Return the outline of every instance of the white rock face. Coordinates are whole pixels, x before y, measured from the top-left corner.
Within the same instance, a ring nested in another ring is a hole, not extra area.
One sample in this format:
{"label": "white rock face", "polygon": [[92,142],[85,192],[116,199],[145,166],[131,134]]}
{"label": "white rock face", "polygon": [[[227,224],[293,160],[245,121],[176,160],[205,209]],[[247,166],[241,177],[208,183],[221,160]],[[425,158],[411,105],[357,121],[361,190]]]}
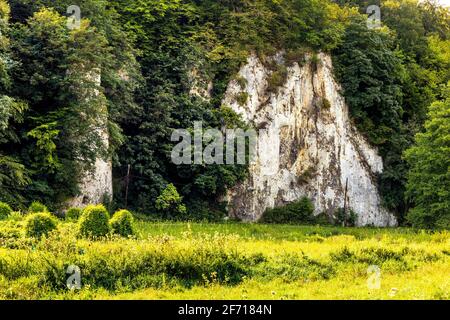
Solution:
{"label": "white rock face", "polygon": [[[99,158],[97,158],[93,167],[92,171],[86,171],[82,173],[79,184],[80,194],[68,202],[67,207],[83,207],[89,204],[99,204],[111,199],[113,194],[112,179],[112,162]],[[109,137],[106,130],[101,133],[103,143],[107,144]]]}
{"label": "white rock face", "polygon": [[[79,195],[71,199],[66,203],[66,207],[83,207],[89,204],[99,204],[112,199],[113,193],[112,170],[112,161],[109,159],[104,159],[98,156],[91,170],[86,170],[80,174],[78,187],[80,191]],[[92,130],[96,132],[100,138],[102,145],[106,150],[109,146],[109,132],[107,126],[107,114],[106,105],[94,115],[92,115],[96,123]],[[101,78],[99,69],[94,72],[89,72],[87,77],[88,81],[93,81],[100,86]],[[81,96],[90,101],[91,97],[88,93],[84,95],[81,91]],[[98,96],[100,93],[95,89],[94,97]]]}
{"label": "white rock face", "polygon": [[[223,104],[228,105],[259,130],[256,160],[250,165],[250,178],[229,192],[228,197],[230,214],[247,221],[254,221],[260,218],[266,209],[292,202],[306,196],[313,200],[317,214],[321,212],[334,213],[336,208],[344,208],[344,202],[358,214],[357,225],[392,226],[396,225],[396,218],[381,206],[381,200],[377,189],[375,174],[383,171],[383,162],[377,151],[367,143],[350,122],[348,109],[343,98],[339,93],[340,86],[334,81],[331,58],[327,55],[319,54],[320,62],[316,66],[310,62],[301,67],[296,63],[289,67],[286,81],[276,94],[267,92],[268,84],[267,80],[271,73],[256,56],[250,56],[247,64],[240,71],[240,75],[248,83],[244,89],[235,81],[230,82]],[[247,92],[249,97],[247,103],[241,107],[235,97],[241,92]]]}

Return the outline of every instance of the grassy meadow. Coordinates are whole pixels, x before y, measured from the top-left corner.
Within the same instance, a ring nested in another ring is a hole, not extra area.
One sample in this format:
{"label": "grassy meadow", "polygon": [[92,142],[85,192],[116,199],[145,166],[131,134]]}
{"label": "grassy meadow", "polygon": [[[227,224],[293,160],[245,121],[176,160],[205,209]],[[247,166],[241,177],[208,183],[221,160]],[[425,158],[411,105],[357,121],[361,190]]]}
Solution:
{"label": "grassy meadow", "polygon": [[[16,214],[0,222],[0,299],[450,299],[450,235],[449,231],[427,232],[403,228],[393,229],[355,228],[227,223],[220,224],[190,223],[135,222],[136,236],[128,238],[110,237],[95,241],[77,238],[77,223],[59,221],[57,230],[39,240],[25,237],[23,230],[24,219]],[[68,290],[66,283],[69,276],[66,272],[69,265],[79,266],[81,273],[81,290]],[[379,282],[373,282],[376,274],[368,272],[369,266],[376,266],[380,269]]]}

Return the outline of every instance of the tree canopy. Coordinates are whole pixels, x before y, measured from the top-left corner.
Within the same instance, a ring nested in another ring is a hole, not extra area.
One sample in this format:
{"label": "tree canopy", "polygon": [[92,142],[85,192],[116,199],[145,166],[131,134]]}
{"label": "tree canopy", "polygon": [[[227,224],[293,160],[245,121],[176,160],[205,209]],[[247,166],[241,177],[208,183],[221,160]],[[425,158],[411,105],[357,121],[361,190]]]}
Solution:
{"label": "tree canopy", "polygon": [[[228,189],[246,177],[247,165],[175,165],[169,159],[174,143],[169,139],[174,128],[192,129],[195,121],[203,121],[203,128],[246,127],[239,117],[222,103],[225,88],[252,51],[263,59],[283,50],[290,54],[304,50],[329,53],[333,56],[337,80],[342,84],[343,93],[356,126],[382,155],[385,169],[378,179],[385,207],[396,212],[401,222],[413,207],[407,221],[415,223],[424,212],[433,212],[433,224],[442,217],[441,204],[448,203],[448,194],[442,193],[439,184],[427,190],[416,163],[420,157],[426,175],[430,162],[427,144],[439,143],[444,130],[434,130],[432,123],[446,120],[437,109],[447,105],[446,85],[450,79],[450,12],[433,1],[402,0],[377,2],[382,11],[382,28],[368,29],[366,10],[372,1],[328,0],[78,0],[82,15],[80,29],[67,29],[67,9],[72,0],[0,0],[0,199],[22,208],[35,199],[56,206],[78,193],[80,173],[90,168],[97,157],[113,158],[115,196],[113,204],[158,216],[167,216],[167,210],[157,204],[168,191],[183,200],[186,210],[174,210],[176,218],[216,218],[224,213],[224,205],[218,202]],[[100,116],[106,120],[110,142],[104,146],[97,130],[92,130]],[[197,86],[210,96],[191,95],[192,86]],[[206,90],[212,82],[212,91]]]}

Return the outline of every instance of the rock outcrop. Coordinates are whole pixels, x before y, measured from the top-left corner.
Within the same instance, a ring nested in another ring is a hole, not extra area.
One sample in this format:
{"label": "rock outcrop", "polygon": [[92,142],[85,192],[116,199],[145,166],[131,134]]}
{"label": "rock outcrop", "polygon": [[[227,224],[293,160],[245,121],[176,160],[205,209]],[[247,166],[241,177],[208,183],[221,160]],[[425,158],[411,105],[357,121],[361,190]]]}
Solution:
{"label": "rock outcrop", "polygon": [[[80,173],[78,186],[80,194],[66,202],[65,207],[83,207],[89,204],[98,204],[110,201],[113,195],[112,170],[112,161],[107,157],[99,155],[92,166],[87,167],[83,165],[83,159],[79,160],[83,168],[87,168]],[[81,99],[96,106],[96,110],[92,110],[93,114],[83,115],[91,124],[87,135],[82,139],[88,139],[93,133],[100,141],[101,149],[106,150],[109,148],[109,133],[107,124],[108,118],[107,109],[105,104],[97,103],[97,101],[102,101],[101,93],[97,90],[93,89],[93,86],[86,86],[75,84],[73,85],[79,87],[78,91]],[[88,75],[80,78],[82,82],[86,81],[99,87],[101,82],[100,70],[93,69],[95,71],[85,72]],[[97,146],[92,140],[92,148],[97,148]],[[81,71],[84,68],[80,67]]]}
{"label": "rock outcrop", "polygon": [[[304,196],[309,197],[314,202],[316,213],[325,212],[330,215],[345,205],[357,213],[357,225],[392,226],[396,225],[396,218],[381,206],[381,200],[377,189],[376,174],[383,171],[383,163],[375,148],[371,147],[351,123],[348,108],[340,93],[340,88],[334,79],[331,57],[325,54],[319,54],[317,62],[309,56],[301,66],[297,62],[288,67],[286,79],[283,85],[274,92],[270,92],[268,82],[273,71],[268,68],[254,55],[250,56],[247,63],[239,72],[239,81],[231,81],[223,102],[242,115],[243,119],[259,130],[256,158],[250,166],[250,175],[248,179],[230,191],[228,195],[230,215],[248,221],[254,221],[260,218],[266,209],[292,202]],[[248,97],[247,102],[243,103],[236,98],[243,93]],[[279,63],[283,63],[282,58],[278,57]]]}
{"label": "rock outcrop", "polygon": [[[98,204],[110,201],[112,198],[113,193],[112,182],[112,162],[101,158],[97,158],[92,169],[81,173],[78,187],[79,189],[79,195],[71,199],[67,203],[66,207],[83,207],[89,204]],[[107,143],[109,137],[106,132],[102,132],[102,138],[104,143]]]}

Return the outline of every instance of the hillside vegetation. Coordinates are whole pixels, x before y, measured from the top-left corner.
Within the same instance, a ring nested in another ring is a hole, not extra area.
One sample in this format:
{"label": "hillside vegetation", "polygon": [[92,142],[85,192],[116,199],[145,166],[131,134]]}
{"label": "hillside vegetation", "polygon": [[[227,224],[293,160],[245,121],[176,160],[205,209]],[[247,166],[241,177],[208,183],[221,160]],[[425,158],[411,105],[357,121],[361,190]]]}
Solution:
{"label": "hillside vegetation", "polygon": [[[432,1],[398,0],[381,2],[382,27],[374,30],[367,27],[367,1],[293,0],[184,0],[78,0],[82,15],[80,28],[67,28],[66,12],[72,0],[0,0],[0,200],[22,210],[35,200],[45,203],[54,211],[61,211],[64,202],[78,194],[82,172],[91,169],[97,157],[114,159],[114,199],[109,204],[112,208],[127,207],[155,218],[220,220],[226,213],[225,206],[217,200],[247,175],[246,165],[175,165],[169,159],[174,143],[170,141],[171,130],[178,128],[192,129],[194,121],[203,120],[204,128],[245,127],[239,117],[221,103],[226,86],[252,51],[269,65],[267,57],[284,50],[290,62],[301,62],[306,53],[324,51],[333,56],[337,80],[341,83],[355,125],[379,151],[384,163],[384,172],[378,178],[384,206],[395,213],[401,223],[430,228],[447,227],[450,198],[446,186],[450,185],[448,125],[436,130],[434,125],[443,114],[435,111],[438,106],[448,112],[448,82],[450,78],[449,12]],[[157,201],[171,185],[180,199],[179,210],[169,212],[156,205]],[[432,140],[434,150],[441,150],[439,165],[431,165],[426,171],[414,167],[415,163],[427,164],[435,158],[422,147]],[[191,94],[192,85],[207,85],[210,80],[213,84],[210,101]],[[109,143],[105,146],[96,127],[99,117],[107,120]],[[100,84],[87,77],[97,71],[101,77]],[[281,70],[271,85],[276,86],[283,82]],[[86,92],[99,93],[86,100]],[[428,214],[439,215],[433,218],[419,217]]]}

